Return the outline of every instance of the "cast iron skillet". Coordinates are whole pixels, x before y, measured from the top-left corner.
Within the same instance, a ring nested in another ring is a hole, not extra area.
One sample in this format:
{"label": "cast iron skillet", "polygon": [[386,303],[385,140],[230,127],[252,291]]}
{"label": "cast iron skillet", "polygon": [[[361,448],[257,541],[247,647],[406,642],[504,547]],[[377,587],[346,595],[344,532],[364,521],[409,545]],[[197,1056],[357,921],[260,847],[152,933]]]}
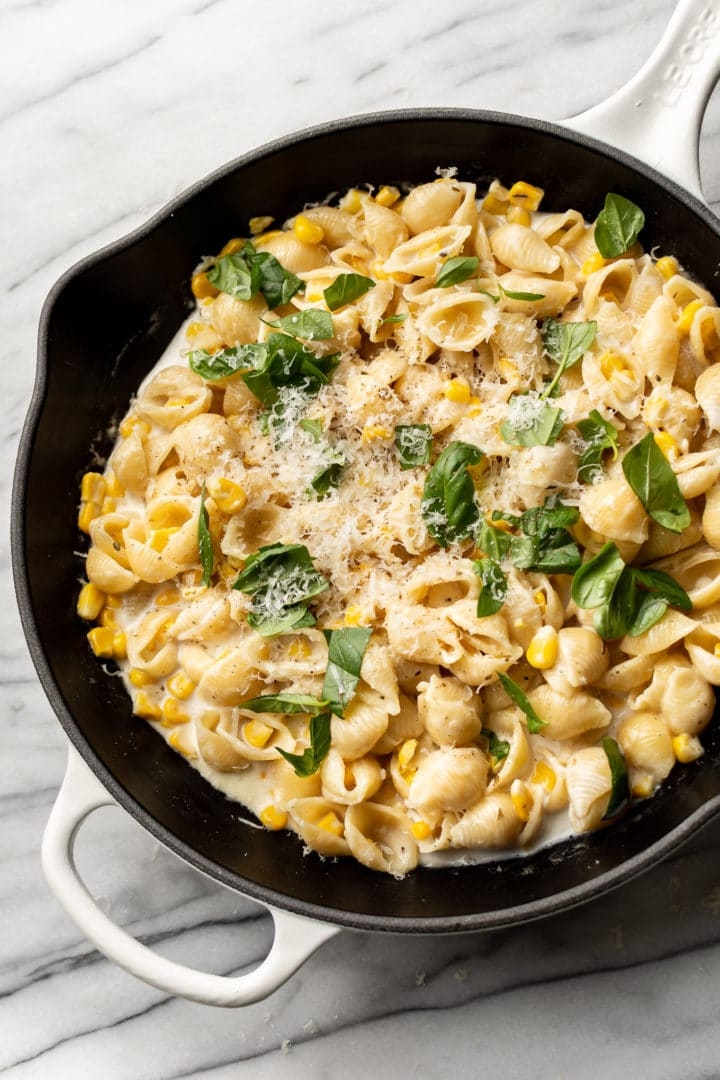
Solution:
{"label": "cast iron skillet", "polygon": [[80,476],[113,445],[107,428],[125,412],[129,398],[192,307],[189,278],[201,255],[215,251],[254,214],[269,214],[281,221],[305,203],[354,185],[426,181],[439,166],[457,165],[459,179],[476,181],[480,190],[496,176],[505,182],[524,177],[546,189],[545,209],[577,208],[592,220],[609,190],[623,193],[646,211],[644,241],[678,257],[709,288],[718,291],[720,224],[704,204],[651,168],[606,145],[551,124],[481,111],[421,110],[357,117],[284,138],[234,161],[188,191],[135,233],[73,267],[52,289],[41,318],[36,387],[20,445],[13,496],[12,543],[16,590],[26,636],[42,685],[73,746],[103,787],[87,780],[73,753],[72,779],[63,792],[45,852],[46,871],[87,934],[117,960],[164,988],[203,1000],[239,1004],[268,992],[279,980],[270,977],[250,992],[211,992],[128,959],[128,940],[114,940],[74,876],[67,852],[80,819],[96,805],[115,799],[162,843],[209,876],[267,904],[324,923],[315,936],[304,921],[305,947],[287,945],[298,927],[284,934],[287,956],[272,960],[285,977],[335,925],[371,930],[446,932],[503,926],[558,912],[627,880],[667,854],[720,810],[720,724],[712,724],[703,740],[707,751],[699,763],[677,767],[657,794],[611,828],[523,857],[453,869],[417,870],[402,880],[371,872],[351,859],[332,861],[305,854],[295,835],[258,830],[245,822],[248,813],[219,794],[134,715],[120,679],[108,677],[86,646],[86,629],[74,612],[80,568],[76,512]]}

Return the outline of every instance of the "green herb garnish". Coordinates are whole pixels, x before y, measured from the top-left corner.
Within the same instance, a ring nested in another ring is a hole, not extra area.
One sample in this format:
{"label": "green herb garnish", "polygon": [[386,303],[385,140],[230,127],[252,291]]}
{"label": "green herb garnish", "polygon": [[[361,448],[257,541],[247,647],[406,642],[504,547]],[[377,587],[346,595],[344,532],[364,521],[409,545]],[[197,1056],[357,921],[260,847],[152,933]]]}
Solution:
{"label": "green herb garnish", "polygon": [[202,482],[198,523],[198,549],[203,572],[200,584],[208,588],[211,583],[214,559],[212,538],[209,529],[209,516],[205,506],[206,488],[205,480]]}
{"label": "green herb garnish", "polygon": [[512,395],[508,403],[508,418],[501,424],[500,433],[504,441],[510,445],[520,445],[526,447],[541,445],[554,445],[563,428],[562,409],[545,403],[541,398],[528,394]]}
{"label": "green herb garnish", "polygon": [[283,317],[275,321],[267,322],[267,325],[280,329],[285,333],[308,341],[317,340],[328,340],[334,336],[334,328],[331,314],[325,311],[313,309],[306,309]]}
{"label": "green herb garnish", "polygon": [[232,587],[249,595],[253,598],[253,606],[248,616],[248,625],[264,636],[271,636],[314,625],[316,620],[308,607],[308,601],[330,588],[327,580],[315,567],[306,546],[299,544],[288,545],[274,544],[264,546],[248,558],[244,569]]}
{"label": "green herb garnish", "polygon": [[265,252],[257,252],[250,242],[246,242],[241,251],[220,257],[214,266],[207,271],[207,278],[215,287],[239,300],[250,301],[259,291],[263,295],[270,309],[286,304],[296,293],[304,288],[304,284],[300,278],[285,269],[272,254]]}
{"label": "green herb garnish", "polygon": [[340,274],[323,292],[328,309],[334,311],[352,302],[362,296],[377,284],[371,278],[355,273]]}
{"label": "green herb garnish", "polygon": [[347,627],[325,633],[328,643],[328,665],[322,690],[323,699],[329,703],[330,711],[341,717],[343,712],[354,696],[360,676],[363,658],[372,633],[372,627]]}
{"label": "green herb garnish", "polygon": [[330,461],[326,466],[315,475],[310,484],[310,490],[320,501],[328,496],[330,492],[338,486],[341,478],[343,469],[346,463],[344,455],[334,450],[335,460]]}
{"label": "green herb garnish", "polygon": [[507,756],[510,750],[510,744],[507,740],[502,740],[490,729],[482,728],[481,733],[489,741],[489,752],[493,760],[493,768]]}
{"label": "green herb garnish", "polygon": [[493,558],[484,558],[473,562],[473,568],[481,581],[482,585],[478,600],[476,614],[479,619],[494,614],[501,609],[507,596],[508,588],[507,576],[498,563]]}
{"label": "green herb garnish", "polygon": [[381,326],[391,324],[402,324],[408,317],[408,313],[396,314],[383,318],[379,325]]}
{"label": "green herb garnish", "polygon": [[504,295],[507,298],[522,301],[537,301],[545,298],[545,294],[513,291],[507,290],[498,282],[497,285],[499,291],[497,295],[492,294],[487,290],[478,288],[477,291],[487,296],[492,300],[496,305]]}
{"label": "green herb garnish", "polygon": [[242,346],[226,349],[212,354],[205,350],[194,350],[187,356],[190,368],[208,382],[217,381],[247,370],[253,366],[248,353],[244,351],[248,346]]}
{"label": "green herb garnish", "polygon": [[309,724],[310,746],[306,748],[302,754],[295,754],[277,748],[278,753],[292,766],[299,777],[308,777],[314,774],[319,768],[329,751],[331,743],[331,716],[329,712],[322,712],[311,717]]}
{"label": "green herb garnish", "polygon": [[611,775],[611,791],[607,807],[601,820],[607,820],[613,817],[626,806],[630,798],[628,771],[623,753],[619,745],[613,738],[605,737],[601,742],[609,763]]}
{"label": "green herb garnish", "polygon": [[323,428],[320,421],[309,419],[302,419],[299,424],[300,428],[307,432],[311,437],[313,442],[317,443],[321,440]]}
{"label": "green herb garnish", "polygon": [[281,693],[260,696],[241,703],[240,708],[259,713],[276,713],[288,715],[297,714],[316,714],[327,709],[328,702],[319,700],[312,696],[303,694]]}
{"label": "green herb garnish", "polygon": [[597,410],[592,410],[587,419],[578,421],[576,425],[587,445],[580,458],[578,470],[578,478],[582,481],[588,483],[594,483],[599,477],[602,472],[602,459],[606,450],[612,450],[613,460],[617,458],[618,450],[617,442],[618,432],[614,426],[603,418]]}
{"label": "green herb garnish", "polygon": [[[485,519],[481,519],[475,534],[476,546],[489,558],[499,562],[506,556],[510,547],[512,537],[503,530],[492,527]],[[499,520],[495,516],[492,520]]]}
{"label": "green herb garnish", "polygon": [[511,678],[503,673],[499,672],[498,676],[503,688],[507,694],[523,712],[527,718],[527,726],[529,732],[535,734],[541,732],[548,722],[543,720],[538,716],[525,694],[516,682]]}
{"label": "green herb garnish", "polygon": [[598,216],[594,232],[595,242],[600,253],[606,260],[617,257],[628,251],[635,242],[645,223],[645,216],[642,210],[631,201],[620,195],[610,193],[606,196],[604,207]]}
{"label": "green herb garnish", "polygon": [[680,490],[673,470],[657,444],[652,433],[648,434],[627,452],[622,462],[623,472],[630,486],[642,503],[646,511],[658,524],[673,532],[681,532],[690,525],[690,512]]}
{"label": "green herb garnish", "polygon": [[468,467],[480,463],[484,453],[478,447],[457,440],[447,446],[429,472],[425,481],[421,506],[422,517],[431,536],[444,548],[453,542],[460,541],[472,536],[480,516],[473,480],[468,471]]}
{"label": "green herb garnish", "polygon": [[444,264],[436,279],[435,286],[445,288],[465,281],[475,273],[479,265],[479,258],[475,256],[466,257],[456,256],[447,260]]}
{"label": "green herb garnish", "polygon": [[318,356],[298,340],[283,333],[272,333],[264,343],[237,347],[249,362],[241,377],[251,391],[266,408],[272,408],[278,401],[283,390],[301,390],[308,398],[315,396],[329,380],[340,360],[340,353],[323,356]]}
{"label": "green herb garnish", "polygon": [[543,392],[542,399],[554,396],[559,381],[563,374],[583,357],[594,341],[597,330],[596,321],[584,322],[563,322],[553,319],[548,319],[543,323],[542,336],[546,352],[558,366],[552,381]]}
{"label": "green herb garnish", "polygon": [[424,424],[416,424],[412,425],[396,425],[394,431],[394,443],[398,452],[401,469],[405,470],[429,463],[431,451],[433,434],[430,425]]}
{"label": "green herb garnish", "polygon": [[532,508],[521,515],[519,525],[525,535],[510,537],[510,559],[517,568],[542,573],[574,573],[581,564],[580,552],[571,534],[567,531],[567,527],[579,521],[579,511],[562,503],[556,496],[549,496],[541,508]]}

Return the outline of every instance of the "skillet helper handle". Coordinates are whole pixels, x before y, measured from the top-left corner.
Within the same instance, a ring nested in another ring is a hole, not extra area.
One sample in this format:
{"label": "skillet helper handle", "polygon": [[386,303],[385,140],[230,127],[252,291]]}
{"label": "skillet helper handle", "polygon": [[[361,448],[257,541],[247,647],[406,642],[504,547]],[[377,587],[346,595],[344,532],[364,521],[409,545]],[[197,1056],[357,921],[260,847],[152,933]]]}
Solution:
{"label": "skillet helper handle", "polygon": [[206,1004],[230,1007],[246,1005],[264,999],[284,983],[321,944],[338,932],[338,928],[267,906],[274,924],[274,938],[269,954],[254,971],[235,977],[213,975],[187,967],[160,956],[125,932],[100,909],[80,878],[73,859],[74,841],[85,818],[97,808],[117,805],[71,745],[66,773],[43,836],[42,857],[44,873],[52,890],[67,912],[89,940],[106,956],[129,973],[169,994]]}
{"label": "skillet helper handle", "polygon": [[704,201],[699,173],[699,144],[701,123],[709,97],[720,76],[720,0],[680,0],[658,45],[640,71],[624,86],[603,103],[563,122],[565,126],[584,134],[592,136],[626,151],[673,179]]}

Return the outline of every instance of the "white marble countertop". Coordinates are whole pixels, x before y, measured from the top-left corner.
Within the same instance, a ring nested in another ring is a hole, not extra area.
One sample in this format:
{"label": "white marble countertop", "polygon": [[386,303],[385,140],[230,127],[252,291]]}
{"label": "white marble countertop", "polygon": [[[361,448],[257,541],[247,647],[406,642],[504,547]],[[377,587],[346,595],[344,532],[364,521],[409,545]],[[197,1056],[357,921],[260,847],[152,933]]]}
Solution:
{"label": "white marble countertop", "polygon": [[[119,971],[90,947],[48,891],[39,866],[39,840],[65,766],[65,739],[36,680],[15,610],[5,541],[0,609],[3,763],[0,772],[0,923],[0,1069],[16,1080],[213,1078],[440,1077],[448,1074],[567,1078],[634,1076],[695,1079],[720,1075],[720,821],[669,862],[598,902],[533,926],[481,935],[414,939],[343,932],[318,952],[285,987],[265,1002],[234,1013],[169,998]],[[654,46],[673,8],[672,0],[570,4],[556,0],[439,4],[426,0],[353,0],[332,6],[315,0],[262,8],[245,0],[106,0],[7,0],[0,4],[1,245],[5,254],[2,500],[8,504],[14,451],[33,383],[36,327],[42,301],[54,279],[77,259],[132,229],[193,181],[251,147],[283,133],[342,115],[406,106],[474,106],[558,119],[596,103],[628,78]],[[267,947],[271,926],[256,906],[202,878],[157,845],[120,810],[100,811],[83,831],[78,860],[92,888],[119,921],[169,956],[208,970],[229,972],[257,962]],[[706,197],[720,206],[720,97],[716,92],[705,119],[700,156]]]}

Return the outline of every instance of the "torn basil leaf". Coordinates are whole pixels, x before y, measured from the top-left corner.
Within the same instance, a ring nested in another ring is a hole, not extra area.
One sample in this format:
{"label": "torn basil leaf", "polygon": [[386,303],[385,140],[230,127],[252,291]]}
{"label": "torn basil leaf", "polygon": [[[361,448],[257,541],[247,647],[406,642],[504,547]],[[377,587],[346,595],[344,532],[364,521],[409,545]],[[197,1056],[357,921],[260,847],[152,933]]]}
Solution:
{"label": "torn basil leaf", "polygon": [[320,421],[309,419],[304,419],[300,421],[299,427],[310,435],[314,443],[318,443],[321,439],[323,429]]}
{"label": "torn basil leaf", "polygon": [[324,499],[329,493],[339,485],[345,463],[344,454],[337,459],[332,461],[324,468],[317,473],[310,483],[310,491],[320,500]]}
{"label": "torn basil leaf", "polygon": [[[266,301],[270,310],[280,307],[288,303],[296,293],[304,290],[305,284],[300,278],[284,268],[274,255],[268,252],[256,252],[252,250],[252,264],[258,270],[260,277],[260,284],[259,289]],[[246,244],[243,253],[253,246]]]}
{"label": "torn basil leaf", "polygon": [[297,776],[305,778],[311,776],[316,773],[329,751],[331,743],[331,716],[329,712],[322,712],[311,717],[309,725],[310,746],[305,749],[302,754],[296,754],[277,748],[277,752],[293,767]]}
{"label": "torn basil leaf", "polygon": [[275,321],[268,322],[267,325],[280,329],[285,333],[308,341],[333,339],[334,333],[333,321],[330,313],[325,311],[313,309],[306,309],[283,317]]}
{"label": "torn basil leaf", "polygon": [[198,549],[203,572],[200,584],[208,588],[211,584],[214,558],[212,538],[209,529],[209,519],[207,510],[205,506],[206,490],[206,484],[203,480],[201,491],[198,524]]}
{"label": "torn basil leaf", "polygon": [[573,573],[581,566],[581,556],[576,543],[567,528],[580,520],[577,508],[565,505],[555,496],[549,496],[542,507],[529,509],[520,516],[519,525],[525,535],[510,537],[510,559],[517,568],[542,573]]}
{"label": "torn basil leaf", "polygon": [[600,254],[608,260],[624,254],[632,247],[645,223],[645,214],[635,203],[620,195],[609,192],[606,196],[603,210],[599,213],[594,230],[594,239]]}
{"label": "torn basil leaf", "polygon": [[462,282],[468,279],[477,271],[480,259],[476,256],[465,257],[457,256],[448,259],[444,264],[436,279],[436,287],[445,288]]}
{"label": "torn basil leaf", "polygon": [[500,425],[500,434],[504,441],[510,445],[517,445],[528,447],[539,445],[554,445],[563,428],[562,409],[552,406],[532,394],[512,395],[508,403],[508,418]]}
{"label": "torn basil leaf", "polygon": [[544,294],[506,290],[498,281],[498,287],[499,293],[495,295],[484,289],[478,288],[478,292],[487,296],[492,300],[494,304],[497,304],[503,296],[512,299],[522,301],[534,301],[546,298]]}
{"label": "torn basil leaf", "polygon": [[401,469],[405,470],[429,463],[431,451],[433,435],[430,425],[424,424],[415,424],[411,425],[396,425],[394,431],[394,444],[398,452]]}
{"label": "torn basil leaf", "polygon": [[323,699],[329,703],[330,711],[341,717],[354,696],[360,676],[363,659],[368,644],[373,631],[371,627],[345,627],[337,630],[327,632],[328,644],[328,665],[322,690]]}
{"label": "torn basil leaf", "polygon": [[263,546],[247,559],[245,567],[232,587],[252,597],[253,605],[248,615],[248,625],[264,636],[273,636],[315,624],[315,619],[308,607],[308,601],[330,588],[327,579],[314,567],[312,558],[304,545],[271,544]]}
{"label": "torn basil leaf", "polygon": [[546,319],[542,328],[542,336],[546,352],[558,366],[552,381],[544,390],[541,396],[545,398],[554,396],[560,379],[564,373],[578,362],[586,353],[594,341],[597,330],[596,321],[582,322],[563,322],[553,319]]}
{"label": "torn basil leaf", "polygon": [[642,503],[648,514],[663,527],[677,533],[681,532],[690,525],[690,512],[680,491],[676,477],[669,463],[655,441],[654,435],[650,432],[626,453],[622,463],[623,472],[630,486]]}
{"label": "torn basil leaf", "polygon": [[500,562],[507,554],[510,547],[512,537],[503,530],[492,527],[486,520],[482,518],[475,533],[476,546],[490,559]]}
{"label": "torn basil leaf", "polygon": [[331,376],[340,361],[340,353],[323,356],[318,356],[297,339],[282,333],[272,333],[264,343],[237,347],[250,362],[249,369],[242,372],[241,377],[250,390],[267,409],[277,404],[282,389],[302,390],[308,397],[316,396],[322,387],[328,383]]}
{"label": "torn basil leaf", "polygon": [[613,817],[627,805],[630,799],[630,793],[628,772],[623,752],[615,739],[606,736],[602,741],[602,746],[607,757],[611,775],[611,791],[607,807],[601,820],[607,820]]}
{"label": "torn basil leaf", "polygon": [[208,281],[221,291],[238,300],[247,301],[253,298],[260,289],[260,277],[259,268],[246,260],[242,252],[225,255],[218,259],[217,263],[207,271]]}
{"label": "torn basil leaf", "polygon": [[475,495],[474,484],[467,467],[480,463],[484,453],[477,447],[467,443],[456,441],[449,444],[441,454],[426,477],[421,504],[421,513],[428,531],[441,547],[445,548],[451,543],[466,539],[473,535],[480,515]]}
{"label": "torn basil leaf", "polygon": [[221,291],[239,300],[248,301],[261,292],[271,310],[286,303],[305,286],[301,279],[285,269],[273,255],[267,252],[257,252],[250,242],[246,242],[241,251],[223,256],[207,272],[208,281]]}
{"label": "torn basil leaf", "polygon": [[408,312],[404,313],[396,314],[383,318],[380,323],[380,326],[399,324],[403,323],[408,317]]}
{"label": "torn basil leaf", "polygon": [[299,714],[316,714],[327,709],[328,702],[317,699],[310,695],[285,693],[260,696],[241,703],[240,708],[258,713],[275,713],[288,715]]}
{"label": "torn basil leaf", "polygon": [[253,346],[242,346],[225,349],[214,354],[204,350],[194,350],[188,355],[189,368],[205,380],[211,382],[226,378],[247,370],[253,367],[253,353],[248,351]]}
{"label": "torn basil leaf", "polygon": [[507,596],[508,588],[507,576],[498,563],[493,558],[484,558],[473,562],[473,567],[481,582],[481,589],[478,599],[476,614],[479,619],[496,613],[501,609]]}
{"label": "torn basil leaf", "polygon": [[604,453],[608,450],[612,450],[613,460],[617,459],[618,449],[618,431],[612,424],[605,420],[597,410],[592,410],[587,419],[578,421],[576,425],[587,445],[579,460],[578,477],[583,483],[594,483],[602,473],[602,461]]}
{"label": "torn basil leaf", "polygon": [[500,739],[492,729],[482,728],[481,733],[484,737],[488,739],[489,744],[488,751],[493,760],[494,767],[507,756],[510,750],[510,742]]}
{"label": "torn basil leaf", "polygon": [[504,690],[514,703],[520,708],[527,718],[527,726],[530,733],[537,734],[546,726],[547,721],[541,719],[537,714],[526,696],[520,687],[512,678],[499,671],[498,676]]}
{"label": "torn basil leaf", "polygon": [[371,278],[355,273],[340,274],[323,292],[328,309],[334,311],[354,301],[374,287],[376,283]]}

